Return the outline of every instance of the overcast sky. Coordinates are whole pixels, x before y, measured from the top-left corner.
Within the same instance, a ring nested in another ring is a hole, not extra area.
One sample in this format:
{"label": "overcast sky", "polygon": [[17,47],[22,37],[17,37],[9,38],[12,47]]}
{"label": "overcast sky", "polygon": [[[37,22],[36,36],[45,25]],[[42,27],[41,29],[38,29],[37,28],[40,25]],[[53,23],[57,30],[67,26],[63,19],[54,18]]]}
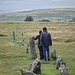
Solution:
{"label": "overcast sky", "polygon": [[50,8],[75,8],[75,0],[0,0],[0,13],[9,13],[13,12],[26,11],[40,9],[44,9],[47,8],[45,9]]}

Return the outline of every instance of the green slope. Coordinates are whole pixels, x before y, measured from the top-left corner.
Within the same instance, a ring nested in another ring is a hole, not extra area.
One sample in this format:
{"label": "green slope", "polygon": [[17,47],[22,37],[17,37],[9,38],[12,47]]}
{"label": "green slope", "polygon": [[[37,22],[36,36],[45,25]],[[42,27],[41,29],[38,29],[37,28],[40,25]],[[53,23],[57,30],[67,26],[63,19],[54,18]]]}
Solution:
{"label": "green slope", "polygon": [[34,21],[42,20],[42,19],[46,18],[50,20],[51,21],[66,21],[64,20],[68,21],[73,20],[71,19],[75,17],[75,8],[60,8],[62,9],[59,8],[57,9],[43,9],[28,11],[18,12],[14,13],[2,14],[0,14],[0,21],[24,21],[24,19],[28,16],[32,16],[34,19]]}

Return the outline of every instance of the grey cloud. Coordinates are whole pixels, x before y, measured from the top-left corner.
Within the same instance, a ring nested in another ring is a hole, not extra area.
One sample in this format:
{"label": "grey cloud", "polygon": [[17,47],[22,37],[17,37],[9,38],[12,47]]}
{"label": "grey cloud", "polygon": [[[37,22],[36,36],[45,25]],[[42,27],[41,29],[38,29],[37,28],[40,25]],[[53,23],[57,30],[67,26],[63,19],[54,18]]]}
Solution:
{"label": "grey cloud", "polygon": [[38,9],[51,8],[65,8],[74,7],[75,9],[75,0],[0,0],[0,14],[3,10],[3,13],[8,12],[17,11],[15,12],[20,11],[25,10],[25,11]]}

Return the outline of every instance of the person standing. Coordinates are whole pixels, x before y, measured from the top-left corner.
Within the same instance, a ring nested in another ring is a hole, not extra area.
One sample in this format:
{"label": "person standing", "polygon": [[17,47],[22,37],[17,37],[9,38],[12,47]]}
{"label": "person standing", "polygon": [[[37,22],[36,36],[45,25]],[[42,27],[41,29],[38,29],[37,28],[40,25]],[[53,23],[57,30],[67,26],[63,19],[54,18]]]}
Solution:
{"label": "person standing", "polygon": [[47,51],[47,56],[49,62],[50,60],[49,49],[49,45],[51,47],[52,46],[52,42],[50,33],[48,31],[47,33],[47,28],[45,27],[44,26],[43,31],[40,37],[40,41],[42,44],[43,48],[44,60],[46,61],[47,60],[46,57],[46,53]]}
{"label": "person standing", "polygon": [[39,33],[40,34],[36,36],[36,38],[33,37],[34,40],[37,40],[38,38],[38,45],[40,57],[40,60],[44,59],[43,50],[42,45],[40,43],[40,36],[42,32],[40,29]]}

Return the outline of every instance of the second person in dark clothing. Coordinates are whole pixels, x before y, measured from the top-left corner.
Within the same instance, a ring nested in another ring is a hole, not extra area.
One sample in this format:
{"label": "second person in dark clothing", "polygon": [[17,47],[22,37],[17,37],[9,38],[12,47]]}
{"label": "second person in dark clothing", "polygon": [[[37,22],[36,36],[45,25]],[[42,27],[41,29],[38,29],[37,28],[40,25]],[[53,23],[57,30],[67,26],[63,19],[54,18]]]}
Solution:
{"label": "second person in dark clothing", "polygon": [[50,33],[47,32],[47,28],[45,27],[44,26],[43,31],[41,35],[40,40],[42,44],[43,48],[44,60],[46,61],[47,60],[46,57],[46,53],[47,51],[48,61],[50,61],[49,48],[49,44],[51,47],[52,43],[51,37]]}
{"label": "second person in dark clothing", "polygon": [[42,46],[40,42],[40,36],[42,32],[40,29],[39,33],[40,34],[36,36],[36,38],[33,37],[34,40],[37,40],[38,38],[38,46],[40,55],[40,59],[44,59],[43,50]]}

